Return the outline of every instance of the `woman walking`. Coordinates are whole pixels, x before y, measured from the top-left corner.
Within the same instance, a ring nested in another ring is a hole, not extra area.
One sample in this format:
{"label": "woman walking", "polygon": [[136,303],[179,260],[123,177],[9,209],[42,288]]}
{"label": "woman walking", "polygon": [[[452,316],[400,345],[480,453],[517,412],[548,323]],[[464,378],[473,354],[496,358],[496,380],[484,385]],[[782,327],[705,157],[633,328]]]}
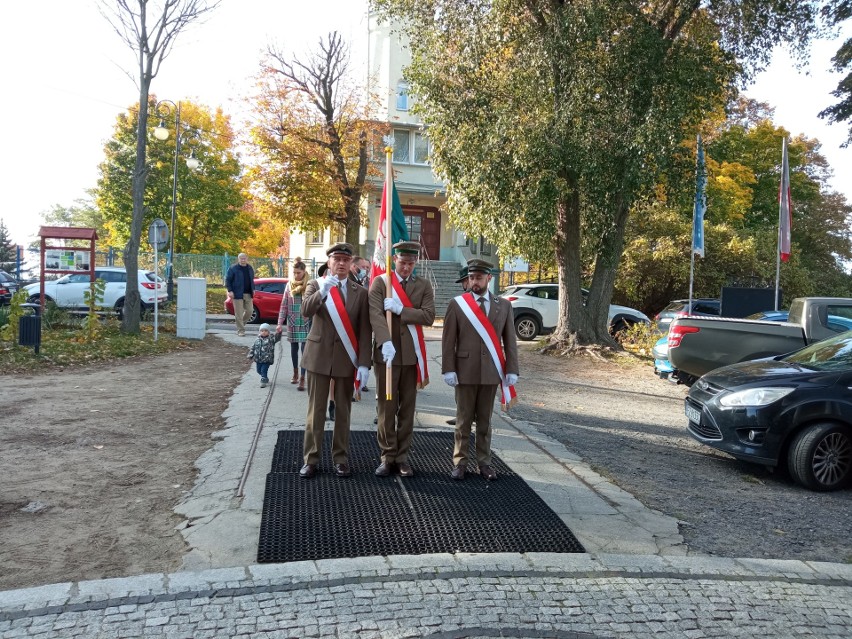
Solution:
{"label": "woman walking", "polygon": [[278,317],[277,332],[281,333],[285,324],[287,325],[287,338],[291,345],[291,353],[293,368],[292,384],[298,383],[298,391],[305,391],[305,369],[299,367],[300,353],[304,352],[305,345],[310,328],[310,319],[304,317],[301,312],[302,297],[308,282],[306,275],[306,265],[298,259],[293,265],[292,276],[287,285],[281,304]]}

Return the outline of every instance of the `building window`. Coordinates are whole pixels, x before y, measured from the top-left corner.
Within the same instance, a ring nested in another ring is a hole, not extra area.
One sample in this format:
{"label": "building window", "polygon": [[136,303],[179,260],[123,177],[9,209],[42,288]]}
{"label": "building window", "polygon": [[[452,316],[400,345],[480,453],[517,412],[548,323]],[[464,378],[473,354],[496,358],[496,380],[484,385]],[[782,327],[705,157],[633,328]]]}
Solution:
{"label": "building window", "polygon": [[307,240],[308,244],[313,245],[323,245],[323,231],[310,231],[307,235]]}
{"label": "building window", "polygon": [[334,239],[334,243],[340,243],[346,241],[346,230],[344,225],[340,224],[336,226],[336,231],[333,235]]}
{"label": "building window", "polygon": [[419,215],[405,215],[405,221],[409,236],[410,241],[420,242],[422,233],[422,217]]}
{"label": "building window", "polygon": [[410,156],[411,133],[409,130],[401,129],[394,129],[393,134],[394,143],[393,158],[393,162],[402,163],[409,163],[411,155]]}
{"label": "building window", "polygon": [[479,253],[482,255],[491,255],[491,245],[480,235],[479,244]]}
{"label": "building window", "polygon": [[429,144],[428,139],[424,133],[420,132],[415,132],[414,139],[413,164],[428,164],[429,158]]}
{"label": "building window", "polygon": [[396,108],[400,111],[408,111],[410,107],[410,98],[409,94],[410,88],[409,84],[404,82],[399,82],[397,86],[396,101]]}

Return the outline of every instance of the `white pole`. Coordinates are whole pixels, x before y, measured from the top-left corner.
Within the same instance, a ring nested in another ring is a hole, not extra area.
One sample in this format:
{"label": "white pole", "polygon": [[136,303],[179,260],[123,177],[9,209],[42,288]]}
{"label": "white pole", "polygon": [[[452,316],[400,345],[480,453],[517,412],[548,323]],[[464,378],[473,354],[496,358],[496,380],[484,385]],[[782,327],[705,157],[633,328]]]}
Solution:
{"label": "white pole", "polygon": [[158,272],[158,248],[159,238],[155,236],[154,251],[154,273],[155,277],[154,286],[154,341],[158,341],[158,279],[159,281]]}
{"label": "white pole", "polygon": [[782,143],[782,168],[781,185],[779,188],[779,218],[777,239],[776,260],[776,269],[774,303],[774,310],[778,311],[778,306],[780,271],[780,257],[782,245],[782,217],[783,212],[782,199],[787,195],[783,193],[784,183],[784,157],[786,156],[787,138],[785,137]]}

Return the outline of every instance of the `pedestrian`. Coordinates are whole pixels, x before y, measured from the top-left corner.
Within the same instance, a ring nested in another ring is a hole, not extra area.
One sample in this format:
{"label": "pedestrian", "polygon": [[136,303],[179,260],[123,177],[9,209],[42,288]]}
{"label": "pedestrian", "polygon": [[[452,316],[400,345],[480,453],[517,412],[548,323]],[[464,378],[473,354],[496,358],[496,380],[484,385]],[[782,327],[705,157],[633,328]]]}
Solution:
{"label": "pedestrian", "polygon": [[285,325],[287,326],[287,338],[290,343],[293,368],[293,376],[290,384],[298,384],[297,391],[304,391],[306,387],[304,367],[299,367],[300,354],[303,355],[308,333],[310,329],[310,320],[302,315],[301,310],[303,295],[307,286],[306,265],[300,260],[293,264],[292,272],[284,293],[280,307],[276,332],[281,334]]}
{"label": "pedestrian", "polygon": [[244,253],[239,253],[237,262],[228,269],[225,280],[227,295],[233,302],[237,336],[245,336],[245,324],[251,319],[253,312],[254,278],[254,269],[248,262],[248,256]]}
{"label": "pedestrian", "polygon": [[501,388],[501,404],[505,410],[515,402],[515,385],[518,378],[518,354],[511,304],[489,293],[488,286],[491,280],[491,265],[483,260],[473,259],[468,262],[469,291],[451,300],[446,311],[442,339],[442,371],[445,383],[455,388],[456,407],[456,422],[452,479],[463,480],[466,472],[471,425],[475,422],[475,450],[480,475],[490,481],[498,477],[491,464],[491,415],[497,390]]}
{"label": "pedestrian", "polygon": [[367,281],[368,272],[367,268],[369,263],[366,259],[358,255],[353,256],[352,264],[350,268],[349,278],[363,286],[367,287]]}
{"label": "pedestrian", "polygon": [[[468,292],[468,268],[469,267],[465,266],[460,269],[459,274],[459,278],[454,282],[457,284],[461,284],[463,292]],[[446,424],[456,426],[456,418],[454,417],[446,421]]]}
{"label": "pedestrian", "polygon": [[247,354],[247,358],[255,361],[257,371],[261,378],[261,388],[265,388],[269,383],[268,374],[270,366],[274,363],[275,345],[281,338],[281,333],[270,334],[270,324],[264,323],[259,326],[259,333]]}
{"label": "pedestrian", "polygon": [[348,458],[351,403],[353,384],[366,385],[369,375],[371,335],[367,289],[348,279],[353,252],[352,244],[338,243],[328,249],[328,271],[325,277],[312,280],[307,284],[302,303],[302,315],[313,320],[301,364],[307,369],[308,405],[303,450],[304,464],[300,471],[300,476],[307,479],[315,476],[320,458],[323,440],[326,402],[331,382],[335,382],[334,402],[336,406],[332,444],[332,458],[336,473],[340,478],[352,475]]}
{"label": "pedestrian", "polygon": [[[393,245],[394,270],[390,273],[392,296],[387,296],[387,277],[378,277],[373,281],[369,294],[370,316],[375,342],[373,361],[376,366],[376,378],[378,398],[378,419],[377,438],[382,461],[375,471],[376,476],[385,477],[396,471],[403,477],[413,476],[414,472],[408,460],[413,432],[417,390],[428,384],[429,379],[423,327],[432,325],[435,317],[435,302],[434,291],[427,279],[413,275],[421,246],[416,242],[403,241]],[[392,398],[387,398],[386,377],[391,374]],[[387,322],[387,310],[392,312],[391,327]],[[392,363],[391,368],[387,368],[387,363]]]}

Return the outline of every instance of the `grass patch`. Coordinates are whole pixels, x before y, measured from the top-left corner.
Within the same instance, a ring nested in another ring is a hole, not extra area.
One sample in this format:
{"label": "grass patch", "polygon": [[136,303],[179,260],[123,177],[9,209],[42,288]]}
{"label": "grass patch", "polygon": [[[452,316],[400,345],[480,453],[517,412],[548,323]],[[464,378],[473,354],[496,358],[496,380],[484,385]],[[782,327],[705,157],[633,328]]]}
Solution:
{"label": "grass patch", "polygon": [[131,357],[166,353],[195,347],[200,341],[175,337],[174,322],[159,324],[157,342],[153,338],[153,325],[144,324],[139,335],[128,335],[121,333],[117,320],[108,320],[99,328],[97,339],[92,342],[86,340],[85,331],[79,325],[65,325],[49,329],[43,329],[39,355],[30,347],[22,347],[7,341],[0,342],[0,374],[34,374],[72,367],[83,367],[96,363]]}
{"label": "grass patch", "polygon": [[227,289],[223,286],[208,286],[206,290],[206,295],[207,313],[216,314],[221,314],[225,313],[224,306],[224,302],[227,295]]}

